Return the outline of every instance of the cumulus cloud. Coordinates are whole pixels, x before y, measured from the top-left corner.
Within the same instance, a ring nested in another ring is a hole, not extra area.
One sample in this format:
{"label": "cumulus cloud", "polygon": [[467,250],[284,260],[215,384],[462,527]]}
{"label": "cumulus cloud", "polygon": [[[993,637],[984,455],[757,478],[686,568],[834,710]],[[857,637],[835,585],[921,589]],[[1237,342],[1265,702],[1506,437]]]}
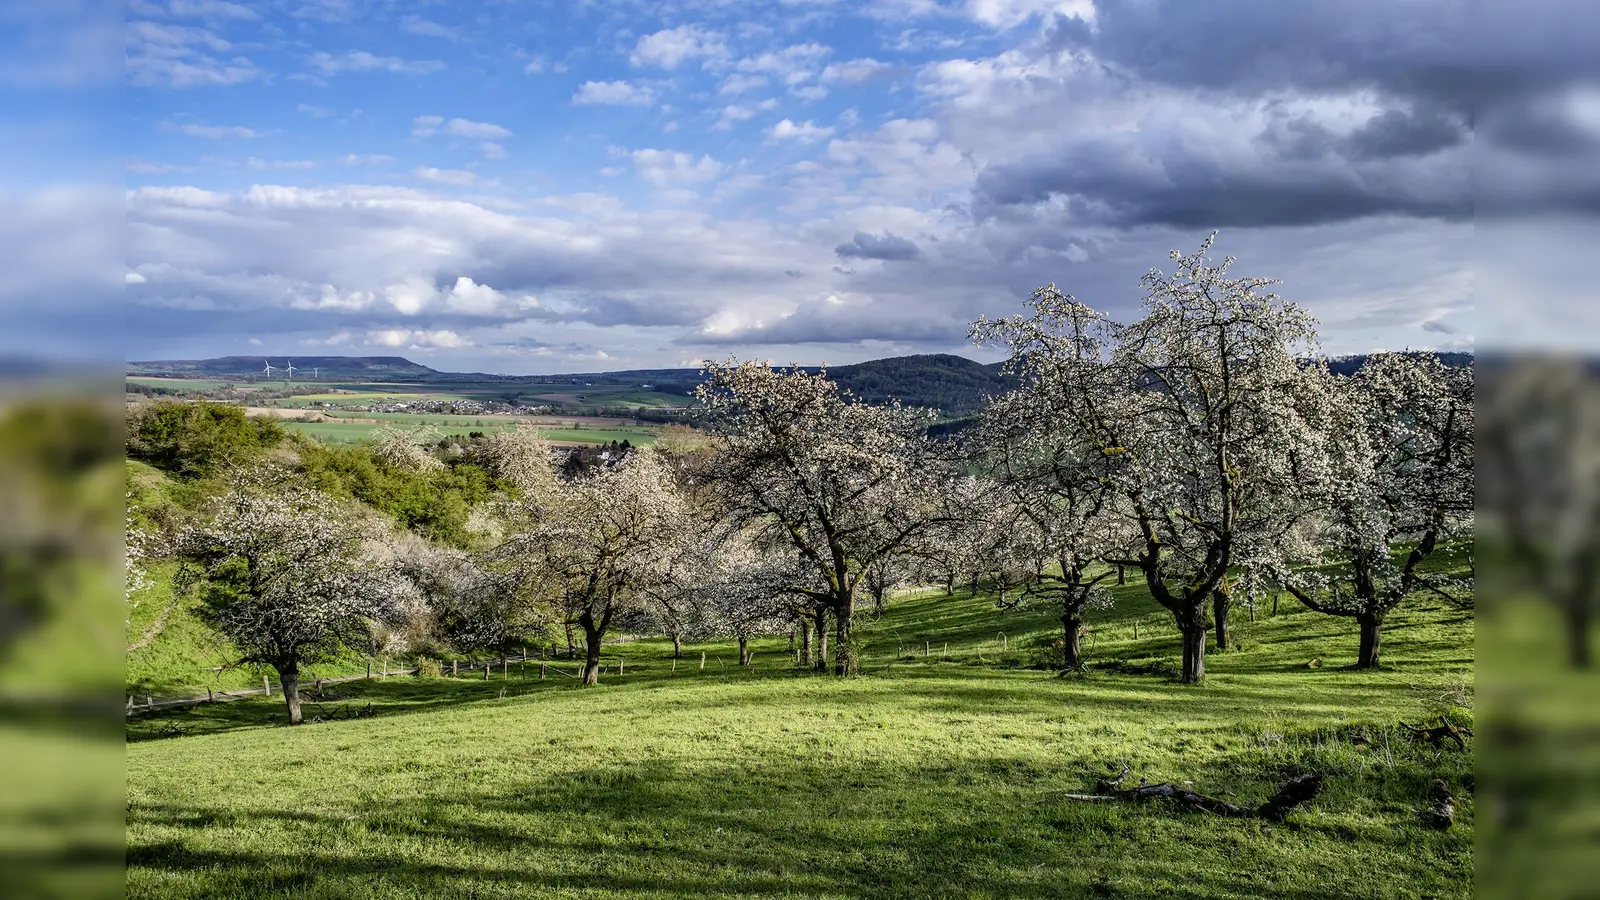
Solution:
{"label": "cumulus cloud", "polygon": [[425,181],[453,186],[468,186],[478,181],[478,176],[470,171],[418,166],[411,171],[414,176]]}
{"label": "cumulus cloud", "polygon": [[808,143],[832,136],[834,128],[827,126],[819,126],[814,124],[809,120],[798,124],[786,118],[770,128],[767,133],[769,138],[776,140],[791,140]]}
{"label": "cumulus cloud", "polygon": [[894,70],[895,66],[869,58],[861,58],[833,64],[824,67],[818,79],[824,83],[859,84]]}
{"label": "cumulus cloud", "polygon": [[708,155],[701,155],[698,159],[691,153],[654,149],[639,149],[629,153],[638,177],[659,187],[677,187],[709,181],[715,178],[727,167]]}
{"label": "cumulus cloud", "polygon": [[585,81],[573,96],[572,102],[577,105],[650,106],[654,101],[653,91],[622,80],[614,81]]}
{"label": "cumulus cloud", "polygon": [[906,238],[887,233],[879,236],[856,232],[851,241],[838,245],[835,249],[836,255],[843,258],[870,259],[889,261],[902,261],[919,259],[922,255],[920,250],[914,242]]}
{"label": "cumulus cloud", "polygon": [[670,70],[675,69],[683,62],[697,58],[711,60],[724,57],[727,51],[721,35],[697,25],[685,25],[674,28],[662,30],[640,38],[630,56],[630,63],[636,67],[652,66]]}

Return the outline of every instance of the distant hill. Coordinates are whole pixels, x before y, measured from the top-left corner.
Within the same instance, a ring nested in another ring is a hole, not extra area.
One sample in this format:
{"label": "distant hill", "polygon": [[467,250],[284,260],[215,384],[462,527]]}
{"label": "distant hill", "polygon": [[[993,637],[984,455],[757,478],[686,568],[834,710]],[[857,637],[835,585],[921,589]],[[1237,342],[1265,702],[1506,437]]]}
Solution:
{"label": "distant hill", "polygon": [[396,356],[380,357],[313,356],[297,357],[229,356],[202,360],[176,360],[128,362],[127,375],[143,376],[247,378],[263,374],[266,363],[270,361],[276,371],[292,360],[297,372],[304,370],[308,377],[315,368],[320,378],[358,378],[368,380],[416,379],[430,380],[447,374]]}
{"label": "distant hill", "polygon": [[897,400],[906,405],[934,408],[949,416],[965,416],[979,411],[989,397],[1002,393],[1010,387],[1012,380],[1002,375],[999,364],[985,364],[953,354],[925,354],[882,359],[828,369],[828,376],[856,396],[870,403]]}
{"label": "distant hill", "polygon": [[[934,408],[950,419],[970,416],[981,410],[987,398],[1007,391],[1013,381],[1001,373],[1001,363],[985,364],[954,354],[924,354],[881,359],[828,368],[828,376],[858,398],[874,404],[897,400],[905,405]],[[320,378],[451,384],[617,384],[638,386],[649,384],[653,391],[690,396],[702,379],[697,368],[646,369],[591,373],[527,376],[442,372],[400,357],[368,357],[310,356],[293,358],[297,371],[318,369]],[[212,359],[134,362],[126,364],[128,375],[245,378],[260,375],[268,358],[232,356]],[[1330,358],[1330,368],[1337,374],[1353,374],[1371,357],[1367,353]],[[1451,352],[1438,354],[1447,365],[1471,366],[1475,360],[1472,353]],[[273,357],[274,368],[281,366],[288,358]],[[816,366],[805,366],[805,371],[818,371]]]}

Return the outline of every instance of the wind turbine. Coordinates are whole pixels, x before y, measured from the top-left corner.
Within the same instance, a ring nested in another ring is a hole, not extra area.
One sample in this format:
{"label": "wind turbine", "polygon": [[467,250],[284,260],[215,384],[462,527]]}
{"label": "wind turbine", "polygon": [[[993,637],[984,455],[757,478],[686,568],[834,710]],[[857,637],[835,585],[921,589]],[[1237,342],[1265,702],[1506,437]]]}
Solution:
{"label": "wind turbine", "polygon": [[313,367],[314,376],[314,380],[319,380],[320,377],[319,372],[319,367]]}
{"label": "wind turbine", "polygon": [[292,377],[295,370],[292,364],[292,359],[287,361],[287,365],[285,370],[287,373],[287,380],[292,382]]}
{"label": "wind turbine", "polygon": [[265,368],[264,372],[269,380],[273,371],[274,367],[271,366],[270,361],[266,361]]}

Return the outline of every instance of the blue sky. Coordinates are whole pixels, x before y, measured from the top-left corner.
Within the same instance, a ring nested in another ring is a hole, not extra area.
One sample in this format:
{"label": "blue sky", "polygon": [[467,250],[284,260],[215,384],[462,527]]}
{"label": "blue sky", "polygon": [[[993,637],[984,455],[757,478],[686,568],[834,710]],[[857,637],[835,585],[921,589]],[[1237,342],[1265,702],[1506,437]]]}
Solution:
{"label": "blue sky", "polygon": [[126,357],[140,359],[245,354],[402,354],[444,369],[533,373],[674,365],[733,354],[817,364],[938,350],[983,358],[963,337],[976,315],[1010,313],[1032,288],[1049,281],[1123,318],[1136,313],[1139,275],[1221,228],[1218,251],[1239,256],[1241,270],[1285,279],[1280,292],[1320,317],[1328,352],[1472,345],[1473,109],[1461,81],[1469,63],[1460,4],[1181,2],[1174,0],[785,0],[778,2],[387,3],[352,0],[128,0],[123,118],[126,173]]}

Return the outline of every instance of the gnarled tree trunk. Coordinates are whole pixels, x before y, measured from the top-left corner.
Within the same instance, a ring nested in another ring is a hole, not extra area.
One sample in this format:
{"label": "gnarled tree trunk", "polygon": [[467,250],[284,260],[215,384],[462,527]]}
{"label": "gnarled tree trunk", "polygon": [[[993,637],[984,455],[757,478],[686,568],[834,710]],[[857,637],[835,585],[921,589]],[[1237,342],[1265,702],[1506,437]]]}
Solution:
{"label": "gnarled tree trunk", "polygon": [[800,665],[806,667],[812,666],[813,656],[812,624],[809,618],[801,618],[798,623],[801,637],[800,654]]}
{"label": "gnarled tree trunk", "polygon": [[1382,616],[1364,614],[1357,617],[1360,630],[1360,639],[1357,668],[1377,668],[1381,662],[1381,640]]}
{"label": "gnarled tree trunk", "polygon": [[737,639],[738,643],[738,664],[741,666],[747,666],[750,662],[750,654],[748,646],[748,637],[745,635],[739,635]]}
{"label": "gnarled tree trunk", "polygon": [[294,725],[303,724],[301,701],[299,691],[299,675],[297,663],[286,663],[276,666],[280,679],[280,684],[288,712],[289,724]]}
{"label": "gnarled tree trunk", "polygon": [[1220,588],[1212,590],[1213,615],[1216,633],[1215,638],[1217,651],[1225,651],[1229,649],[1228,619],[1231,605],[1231,598],[1229,594]]}
{"label": "gnarled tree trunk", "polygon": [[852,639],[853,623],[853,603],[841,602],[839,607],[835,610],[836,630],[835,662],[834,671],[837,676],[853,676],[859,674],[860,665]]}
{"label": "gnarled tree trunk", "polygon": [[1081,644],[1082,619],[1072,614],[1065,614],[1061,618],[1063,628],[1064,650],[1064,670],[1077,670],[1083,667]]}
{"label": "gnarled tree trunk", "polygon": [[586,660],[583,672],[582,683],[590,686],[598,684],[600,664],[601,647],[604,629],[596,625],[591,615],[587,611],[579,618],[584,630],[586,645]]}
{"label": "gnarled tree trunk", "polygon": [[673,648],[673,658],[678,659],[682,658],[682,637],[681,632],[675,631],[671,633],[671,637]]}
{"label": "gnarled tree trunk", "polygon": [[1188,615],[1179,619],[1179,627],[1182,637],[1183,650],[1180,680],[1187,684],[1198,683],[1205,675],[1206,632],[1203,608],[1198,602]]}
{"label": "gnarled tree trunk", "polygon": [[827,660],[828,652],[827,613],[826,608],[819,608],[813,615],[817,640],[816,653],[813,663],[815,671],[825,672],[829,669]]}

